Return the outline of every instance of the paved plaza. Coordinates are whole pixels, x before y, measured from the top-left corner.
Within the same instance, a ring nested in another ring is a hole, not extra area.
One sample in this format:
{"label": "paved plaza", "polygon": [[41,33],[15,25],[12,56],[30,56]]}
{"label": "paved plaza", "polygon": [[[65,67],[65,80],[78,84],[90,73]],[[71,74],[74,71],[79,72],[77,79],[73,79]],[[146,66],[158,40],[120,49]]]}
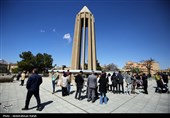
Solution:
{"label": "paved plaza", "polygon": [[129,95],[123,94],[114,94],[110,92],[107,93],[108,100],[108,104],[99,104],[99,99],[96,100],[95,103],[89,102],[87,102],[86,91],[86,87],[83,88],[83,92],[82,93],[83,99],[80,101],[74,98],[76,88],[74,84],[71,87],[71,94],[68,96],[62,97],[61,92],[61,87],[57,86],[56,89],[56,93],[52,95],[52,86],[51,79],[48,77],[43,77],[43,82],[40,87],[40,96],[42,104],[42,110],[37,112],[36,108],[36,104],[37,106],[36,100],[34,96],[33,95],[30,101],[29,108],[30,109],[25,111],[21,110],[24,107],[25,103],[26,96],[27,90],[25,85],[27,80],[26,78],[24,86],[20,86],[20,81],[16,81],[16,77],[13,82],[5,83],[0,83],[0,112],[1,114],[6,113],[170,113],[170,94],[165,93],[159,94],[161,93],[155,93],[155,90],[156,84],[155,80],[148,80],[148,95],[142,93],[143,89],[138,89],[135,91],[139,94],[133,94]]}

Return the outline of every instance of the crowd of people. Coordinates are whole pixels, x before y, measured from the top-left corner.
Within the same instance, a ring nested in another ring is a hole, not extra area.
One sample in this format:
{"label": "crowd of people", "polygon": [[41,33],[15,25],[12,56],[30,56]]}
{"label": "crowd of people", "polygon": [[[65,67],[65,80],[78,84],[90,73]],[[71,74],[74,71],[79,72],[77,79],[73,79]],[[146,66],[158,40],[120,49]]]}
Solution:
{"label": "crowd of people", "polygon": [[[147,91],[148,85],[148,80],[151,76],[147,75],[144,73],[140,74],[129,72],[124,72],[122,73],[121,71],[110,73],[103,72],[101,73],[95,73],[93,70],[91,74],[87,75],[82,73],[84,72],[82,71],[81,70],[78,74],[74,75],[74,80],[76,87],[75,95],[75,99],[81,100],[84,98],[81,96],[82,90],[85,86],[85,76],[83,75],[86,75],[87,80],[86,81],[86,97],[88,102],[92,101],[90,102],[94,103],[99,97],[100,101],[100,104],[104,104],[103,103],[107,104],[108,101],[107,92],[110,92],[114,94],[128,94],[126,95],[136,94],[136,89],[140,88],[140,86],[143,90],[143,94],[148,94],[148,89]],[[41,105],[39,93],[39,88],[42,82],[42,78],[39,74],[38,76],[38,71],[35,69],[33,69],[32,73],[28,78],[26,85],[27,90],[28,90],[25,103],[25,107],[21,110],[28,110],[29,102],[32,96],[33,95],[34,95],[37,101],[37,110],[40,110],[40,103]],[[72,73],[70,73],[68,69],[67,72],[63,71],[61,76],[60,74],[60,77],[58,72],[51,71],[51,76],[50,76],[52,83],[52,94],[56,93],[55,92],[56,85],[61,87],[62,93],[62,97],[67,96],[70,94],[71,86],[71,81]],[[169,93],[168,84],[168,77],[167,73],[163,73],[157,72],[154,76],[155,79],[157,84],[155,91],[156,92],[163,93],[164,91],[168,93]],[[20,79],[21,77],[21,85],[23,86],[26,75],[27,77],[26,71],[22,71],[19,76],[19,73],[18,75]],[[163,89],[165,88],[166,90]]]}
{"label": "crowd of people", "polygon": [[[148,94],[148,89],[147,91],[148,85],[148,80],[151,76],[148,74],[147,76],[145,73],[137,74],[139,73],[125,72],[122,73],[121,71],[110,73],[103,72],[99,74],[92,71],[92,73],[85,78],[87,78],[86,93],[87,101],[90,102],[90,100],[93,104],[96,100],[96,99],[100,98],[100,104],[105,103],[106,105],[107,101],[107,92],[111,92],[114,94],[125,94],[129,95],[133,94],[137,94],[136,89],[140,88],[143,89],[143,93],[146,94]],[[63,70],[63,74],[58,81],[58,85],[61,86],[62,92],[62,96],[64,96],[69,95],[70,91],[71,74],[68,69],[68,72],[64,72]],[[82,96],[81,95],[83,87],[84,87],[85,79],[83,72],[84,71],[80,71],[78,74],[74,75],[75,79],[76,86],[75,99],[82,100]],[[162,73],[161,76],[158,77],[156,74],[155,77],[157,84],[156,90],[160,88],[163,92],[163,87],[166,82],[166,87],[168,84],[168,77],[166,73]],[[158,78],[160,78],[161,82],[157,81]],[[162,84],[159,83],[163,82],[162,83]]]}

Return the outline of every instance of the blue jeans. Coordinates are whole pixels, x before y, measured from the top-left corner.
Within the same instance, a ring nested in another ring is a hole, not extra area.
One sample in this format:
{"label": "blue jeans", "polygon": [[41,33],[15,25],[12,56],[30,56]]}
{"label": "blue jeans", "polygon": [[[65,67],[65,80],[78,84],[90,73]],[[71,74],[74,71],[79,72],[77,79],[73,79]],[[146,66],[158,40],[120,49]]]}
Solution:
{"label": "blue jeans", "polygon": [[69,84],[68,83],[67,88],[68,94],[70,94],[71,85]]}
{"label": "blue jeans", "polygon": [[101,91],[100,100],[100,104],[103,104],[103,100],[105,104],[107,104],[107,100],[106,93],[102,93]]}
{"label": "blue jeans", "polygon": [[52,80],[52,81],[53,93],[55,92],[55,80]]}

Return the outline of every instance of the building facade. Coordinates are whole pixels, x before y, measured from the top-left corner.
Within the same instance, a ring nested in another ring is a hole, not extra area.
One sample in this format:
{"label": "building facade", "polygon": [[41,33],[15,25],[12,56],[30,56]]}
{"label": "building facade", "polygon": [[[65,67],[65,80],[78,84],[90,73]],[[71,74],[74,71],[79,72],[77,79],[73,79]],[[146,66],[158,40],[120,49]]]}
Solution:
{"label": "building facade", "polygon": [[5,60],[1,59],[0,62],[0,73],[7,73],[8,71],[8,64]]}
{"label": "building facade", "polygon": [[[146,67],[143,62],[139,63],[140,62],[136,62],[128,61],[123,68],[125,71],[131,71],[132,68],[138,68],[144,73],[148,74],[147,68]],[[152,75],[159,71],[160,71],[159,64],[158,62],[153,62],[152,65],[151,69],[151,73]]]}
{"label": "building facade", "polygon": [[13,63],[9,63],[6,61],[2,59],[0,61],[0,73],[12,73],[12,70],[19,67],[18,66],[18,65]]}

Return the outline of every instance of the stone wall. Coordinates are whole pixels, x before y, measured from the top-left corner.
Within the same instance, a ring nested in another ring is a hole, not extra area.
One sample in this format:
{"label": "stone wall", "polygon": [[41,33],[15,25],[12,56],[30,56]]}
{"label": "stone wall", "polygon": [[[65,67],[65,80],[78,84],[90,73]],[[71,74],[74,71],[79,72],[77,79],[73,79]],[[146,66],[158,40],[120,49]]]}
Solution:
{"label": "stone wall", "polygon": [[14,79],[16,75],[3,75],[5,76],[0,76],[0,83],[5,82],[13,82]]}

